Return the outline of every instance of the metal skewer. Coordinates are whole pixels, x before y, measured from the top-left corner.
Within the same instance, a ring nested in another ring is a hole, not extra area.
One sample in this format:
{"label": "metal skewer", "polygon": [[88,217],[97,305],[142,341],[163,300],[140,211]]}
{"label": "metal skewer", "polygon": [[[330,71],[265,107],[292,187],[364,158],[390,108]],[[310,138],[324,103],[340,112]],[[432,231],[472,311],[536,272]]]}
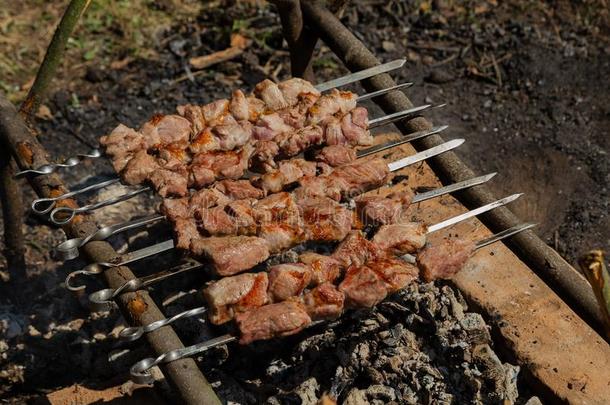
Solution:
{"label": "metal skewer", "polygon": [[440,133],[449,127],[446,125],[433,127],[429,130],[418,131],[411,134],[405,136],[401,136],[400,139],[357,151],[355,155],[359,158],[364,157],[379,152],[390,149],[397,146],[428,136]]}
{"label": "metal skewer", "polygon": [[[86,286],[73,286],[70,281],[77,275],[96,275],[102,273],[104,268],[117,266],[125,264],[172,249],[175,246],[173,240],[169,240],[122,256],[117,260],[122,262],[120,264],[114,263],[93,263],[80,270],[72,272],[66,277],[66,285],[69,290],[76,291],[84,289]],[[434,147],[395,162],[389,163],[388,167],[390,171],[395,171],[424,160],[456,148],[466,141],[463,139],[455,139]],[[129,261],[124,260],[129,256]]]}
{"label": "metal skewer", "polygon": [[322,92],[366,79],[379,74],[385,73],[402,68],[406,64],[406,59],[398,59],[377,66],[352,73],[345,76],[322,83],[315,86],[318,91]]}
{"label": "metal skewer", "polygon": [[120,179],[116,178],[95,184],[76,190],[66,193],[57,197],[49,198],[40,198],[33,201],[31,205],[31,209],[36,213],[42,215],[47,213],[51,211],[55,206],[57,201],[69,198],[70,197],[90,191],[100,189],[116,183],[120,181]]}
{"label": "metal skewer", "polygon": [[101,274],[106,268],[122,266],[144,258],[174,249],[174,240],[168,240],[163,242],[119,256],[113,262],[100,262],[92,263],[79,270],[69,273],[65,281],[66,287],[72,291],[78,291],[84,289],[85,285],[79,286],[72,286],[71,282],[73,278],[79,275],[94,275]]}
{"label": "metal skewer", "polygon": [[[168,270],[144,277],[130,280],[115,290],[108,288],[97,291],[89,295],[89,299],[92,309],[98,311],[111,309],[114,306],[113,299],[123,293],[136,291],[184,272],[199,268],[204,265],[195,260],[189,261],[191,262],[180,265]],[[423,193],[416,194],[411,203],[416,203],[482,184],[488,181],[496,175],[496,173],[492,173],[487,175],[481,176],[433,190]]]}
{"label": "metal skewer", "polygon": [[27,174],[43,175],[52,173],[59,168],[64,168],[73,167],[77,165],[82,161],[88,158],[98,158],[102,156],[102,152],[97,148],[83,154],[77,154],[76,156],[70,157],[62,163],[53,163],[44,165],[39,167],[35,169],[24,170],[16,173],[14,177],[17,178],[21,177]]}
{"label": "metal skewer", "polygon": [[91,211],[120,202],[125,201],[152,189],[149,187],[143,187],[120,196],[78,208],[64,207],[59,207],[52,210],[50,216],[51,222],[57,225],[63,225],[71,221],[76,214]]}
{"label": "metal skewer", "polygon": [[[148,384],[152,382],[152,377],[149,371],[152,367],[162,363],[166,363],[178,360],[185,357],[189,357],[206,351],[212,348],[233,342],[239,338],[233,334],[226,334],[191,346],[180,349],[169,351],[155,358],[146,358],[134,364],[130,369],[130,374],[133,381],[140,384]],[[475,250],[482,247],[501,240],[533,227],[536,224],[520,224],[493,235],[476,243]],[[315,321],[306,328],[323,323],[325,321]],[[193,310],[204,310],[204,307],[200,307]],[[175,316],[176,317],[187,312],[187,311]],[[165,322],[164,326],[170,324]],[[171,318],[163,321],[169,321]]]}
{"label": "metal skewer", "polygon": [[412,82],[407,82],[405,83],[404,83],[393,86],[380,90],[364,94],[365,95],[358,96],[356,100],[359,101],[363,101],[377,97],[386,94],[390,92],[399,90],[403,88],[408,88],[414,85],[413,84]]}
{"label": "metal skewer", "polygon": [[150,216],[103,227],[99,229],[95,232],[85,237],[68,239],[55,247],[54,252],[55,258],[64,261],[73,259],[79,256],[79,249],[87,243],[91,241],[97,241],[104,240],[116,234],[150,224],[166,218],[162,215],[152,215]]}

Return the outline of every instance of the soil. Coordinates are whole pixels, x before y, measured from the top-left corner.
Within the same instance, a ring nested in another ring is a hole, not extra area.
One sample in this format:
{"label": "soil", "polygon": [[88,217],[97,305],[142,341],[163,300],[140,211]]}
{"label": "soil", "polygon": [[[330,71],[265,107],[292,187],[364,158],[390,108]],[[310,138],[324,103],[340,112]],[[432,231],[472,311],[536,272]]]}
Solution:
{"label": "soil", "polygon": [[[394,76],[417,84],[407,92],[416,103],[447,103],[446,107],[426,114],[437,124],[450,124],[446,137],[463,137],[468,139],[457,154],[479,172],[499,171],[491,185],[499,196],[521,191],[527,194],[511,207],[525,221],[539,222],[537,233],[574,265],[579,255],[596,246],[610,250],[609,183],[608,151],[610,144],[610,54],[608,13],[603,1],[539,3],[512,0],[505,2],[485,1],[435,2],[360,1],[351,6],[342,19],[383,61],[407,56],[408,66]],[[227,6],[215,1],[196,17],[160,32],[152,41],[146,57],[126,58],[117,51],[115,63],[84,63],[69,82],[62,75],[45,104],[49,111],[36,120],[40,140],[58,160],[97,145],[97,138],[121,122],[136,128],[155,112],[170,112],[181,103],[202,103],[228,95],[233,87],[250,88],[264,77],[282,79],[289,75],[289,63],[275,9],[252,2],[238,2]],[[10,281],[0,286],[2,330],[0,383],[4,398],[16,403],[78,382],[104,380],[125,372],[133,361],[146,356],[145,348],[136,348],[112,363],[105,356],[115,348],[117,331],[124,321],[115,314],[91,314],[85,308],[85,297],[68,294],[61,282],[67,273],[84,265],[78,260],[63,264],[53,260],[48,251],[64,237],[41,219],[29,214],[25,226],[28,244],[28,282]],[[267,398],[278,403],[299,403],[293,396],[308,390],[303,381],[295,381],[278,392],[269,392],[267,385],[277,379],[277,367],[265,375],[241,375],[240,389],[249,392],[240,398],[246,403]],[[475,401],[479,391],[457,392],[464,380],[448,381],[442,369],[456,364],[432,356],[424,362],[430,369],[431,381],[443,385],[437,392],[408,386],[415,398],[439,399],[446,394],[456,399]],[[227,48],[232,30],[254,39],[252,44],[241,56],[202,71],[190,70],[187,59]],[[392,391],[366,392],[378,383],[373,374],[354,376],[341,392],[344,400],[350,395],[384,401],[407,390],[391,384]],[[74,187],[112,176],[111,167],[102,160],[88,161],[75,170],[61,172],[68,184]],[[319,80],[338,76],[346,71],[328,49],[319,45],[314,63]],[[145,197],[96,214],[99,222],[106,225],[154,204]],[[301,361],[314,362],[333,348],[309,349],[307,337],[283,357],[290,367]],[[440,349],[440,342],[422,343],[431,329],[415,327],[414,336],[402,337],[401,348],[413,343],[419,353]],[[214,374],[226,380],[227,372],[239,368],[240,353],[226,361],[214,356]],[[310,383],[317,393],[332,389],[324,374],[314,374],[318,379]],[[343,325],[338,328],[338,342],[344,341],[351,331]],[[393,330],[397,322],[384,323],[374,334]],[[264,349],[261,355],[269,368],[276,359]],[[124,249],[127,239],[138,241],[138,234],[113,242]],[[345,367],[345,359],[336,358],[327,367]],[[226,400],[236,400],[222,387],[218,387]],[[26,189],[26,202],[35,197]]]}

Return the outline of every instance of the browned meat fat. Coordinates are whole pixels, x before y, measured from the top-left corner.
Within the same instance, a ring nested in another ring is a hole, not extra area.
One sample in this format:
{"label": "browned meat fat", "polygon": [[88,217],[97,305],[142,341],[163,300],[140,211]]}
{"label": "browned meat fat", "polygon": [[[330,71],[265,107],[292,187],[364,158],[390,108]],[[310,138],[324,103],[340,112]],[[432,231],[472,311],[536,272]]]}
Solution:
{"label": "browned meat fat", "polygon": [[311,252],[304,252],[299,257],[299,261],[310,266],[312,273],[312,277],[311,284],[318,285],[328,282],[333,282],[338,279],[341,274],[341,263],[337,260],[331,257]]}
{"label": "browned meat fat", "polygon": [[299,263],[293,264],[281,264],[273,266],[269,268],[269,287],[268,291],[270,299],[274,302],[280,302],[294,296],[299,296],[310,283],[312,275],[311,269],[307,266]]}
{"label": "browned meat fat", "polygon": [[356,204],[356,212],[363,225],[380,225],[398,223],[411,202],[413,195],[410,189],[398,193],[394,193],[386,197],[380,196],[362,196],[355,200]]}
{"label": "browned meat fat", "polygon": [[224,180],[217,182],[213,187],[229,198],[234,200],[238,200],[250,198],[259,199],[263,198],[264,194],[262,190],[253,186],[248,180]]}
{"label": "browned meat fat", "polygon": [[345,277],[339,286],[339,290],[345,294],[347,306],[359,308],[369,308],[374,306],[387,297],[387,290],[385,281],[372,269],[365,265],[363,266],[352,266],[347,269]]}
{"label": "browned meat fat", "polygon": [[241,90],[238,89],[233,91],[231,99],[229,105],[229,110],[232,115],[237,121],[246,120],[250,118],[248,102],[247,98]]}
{"label": "browned meat fat", "polygon": [[350,92],[333,89],[330,92],[319,97],[315,104],[309,108],[308,124],[317,124],[325,118],[337,114],[343,115],[357,107],[357,95]]}
{"label": "browned meat fat", "polygon": [[262,238],[247,236],[227,236],[223,237],[211,237],[203,239],[199,239],[191,243],[191,250],[194,256],[206,260],[210,260],[213,268],[218,275],[223,276],[234,275],[249,269],[266,260],[269,256],[269,252],[266,241]]}
{"label": "browned meat fat", "polygon": [[316,161],[322,162],[334,167],[344,165],[355,161],[357,157],[355,149],[351,147],[344,145],[330,145],[323,148],[316,153],[315,158]]}
{"label": "browned meat fat", "polygon": [[181,116],[188,120],[191,124],[191,135],[196,135],[202,131],[206,127],[206,123],[200,106],[189,104],[177,106],[177,113]]}
{"label": "browned meat fat", "polygon": [[352,212],[347,208],[328,198],[317,198],[300,201],[299,203],[305,227],[305,233],[308,240],[323,242],[343,240],[350,231],[352,222]]}
{"label": "browned meat fat", "polygon": [[366,266],[375,272],[386,284],[386,291],[390,294],[399,291],[407,286],[417,279],[418,275],[418,270],[416,266],[393,257],[384,257],[367,263]]}
{"label": "browned meat fat", "polygon": [[421,222],[408,222],[402,223],[386,225],[381,226],[373,238],[373,242],[378,245],[381,249],[390,251],[400,255],[408,253],[413,253],[424,247],[426,240],[427,226]]}
{"label": "browned meat fat", "polygon": [[209,310],[209,318],[212,323],[217,325],[225,323],[233,319],[237,313],[243,312],[267,304],[268,300],[267,290],[268,288],[268,277],[266,273],[262,272],[260,273],[246,273],[234,276],[221,278],[217,281],[210,283],[203,291],[203,295],[207,303]]}
{"label": "browned meat fat", "polygon": [[142,149],[146,148],[146,143],[142,134],[120,123],[109,135],[100,137],[100,143],[104,148],[106,154],[115,157],[123,156],[134,153]]}
{"label": "browned meat fat", "polygon": [[164,169],[153,171],[149,179],[150,182],[159,195],[163,197],[182,197],[188,195],[187,179],[186,175],[173,171]]}
{"label": "browned meat fat", "polygon": [[258,236],[266,241],[268,248],[271,253],[278,253],[284,250],[291,248],[305,240],[305,236],[302,227],[293,225],[288,223],[270,223],[259,225],[258,232]]}
{"label": "browned meat fat", "polygon": [[278,84],[278,87],[282,93],[284,99],[289,106],[294,106],[298,103],[300,99],[302,94],[310,94],[316,97],[316,99],[320,96],[320,92],[309,82],[303,79],[299,78],[292,78],[282,82]]}
{"label": "browned meat fat", "polygon": [[254,90],[254,94],[264,101],[268,109],[276,111],[284,108],[288,107],[288,104],[284,98],[282,93],[277,84],[268,79],[266,79],[256,85]]}
{"label": "browned meat fat", "polygon": [[296,334],[313,322],[302,304],[292,301],[285,301],[280,303],[270,304],[242,313],[236,315],[235,319],[237,327],[240,333],[240,338],[239,343],[246,344],[259,340],[263,340]]}
{"label": "browned meat fat", "polygon": [[344,293],[338,290],[337,287],[330,282],[327,282],[320,285],[303,295],[303,302],[307,312],[313,320],[319,320],[336,319],[340,317],[343,311],[345,298]]}
{"label": "browned meat fat", "polygon": [[417,255],[417,264],[420,270],[422,278],[427,282],[439,279],[449,279],[459,272],[473,253],[475,248],[475,244],[469,241],[458,239],[446,239],[439,243],[427,246]]}
{"label": "browned meat fat", "polygon": [[147,147],[157,147],[177,143],[186,144],[189,142],[191,131],[191,123],[186,119],[178,115],[157,115],[143,125],[140,131],[146,140]]}

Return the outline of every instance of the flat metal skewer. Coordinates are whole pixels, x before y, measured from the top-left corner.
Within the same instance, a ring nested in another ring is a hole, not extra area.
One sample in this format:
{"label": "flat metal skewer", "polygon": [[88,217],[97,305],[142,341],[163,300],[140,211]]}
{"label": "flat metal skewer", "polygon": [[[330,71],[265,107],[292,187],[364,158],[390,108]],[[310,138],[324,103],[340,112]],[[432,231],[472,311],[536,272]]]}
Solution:
{"label": "flat metal skewer", "polygon": [[150,216],[116,224],[102,227],[95,232],[85,237],[80,237],[69,239],[56,246],[53,252],[56,259],[64,261],[73,259],[79,256],[79,249],[87,243],[91,241],[97,241],[104,240],[112,236],[125,231],[138,228],[158,221],[165,219],[165,216],[156,214]]}
{"label": "flat metal skewer", "polygon": [[77,190],[71,191],[56,197],[50,198],[41,198],[33,200],[31,207],[32,211],[37,214],[42,215],[47,213],[51,211],[56,205],[57,201],[61,200],[94,190],[98,190],[119,182],[120,180],[119,178],[115,178],[103,182],[94,184]]}
{"label": "flat metal skewer", "polygon": [[316,85],[315,87],[318,91],[323,92],[335,88],[340,87],[378,75],[402,68],[406,63],[406,59],[399,59],[356,72]]}
{"label": "flat metal skewer", "polygon": [[400,89],[412,87],[414,83],[410,82],[403,83],[380,90],[364,94],[357,97],[356,101],[363,101],[374,98],[379,96],[384,95],[390,92],[400,90]]}
{"label": "flat metal skewer", "polygon": [[[212,348],[236,341],[239,338],[233,334],[226,334],[215,338],[210,339],[206,341],[180,349],[169,351],[155,358],[146,358],[134,364],[130,369],[131,379],[135,382],[141,384],[149,384],[153,381],[149,370],[153,367],[162,363],[166,363],[178,360],[185,357],[189,357],[206,351]],[[510,228],[476,243],[475,250],[506,238],[528,229],[532,228],[536,224],[522,224]],[[309,328],[318,325],[325,321],[315,321],[306,328]],[[205,307],[200,307],[192,310],[201,310],[205,313]],[[189,311],[184,312],[175,316],[176,317]]]}
{"label": "flat metal skewer", "polygon": [[14,177],[17,178],[22,177],[25,175],[30,174],[43,175],[52,173],[59,168],[64,168],[73,167],[77,165],[82,161],[89,158],[98,158],[102,156],[102,152],[96,148],[86,153],[76,155],[67,159],[62,163],[53,163],[44,165],[39,167],[35,169],[24,170],[16,173]]}

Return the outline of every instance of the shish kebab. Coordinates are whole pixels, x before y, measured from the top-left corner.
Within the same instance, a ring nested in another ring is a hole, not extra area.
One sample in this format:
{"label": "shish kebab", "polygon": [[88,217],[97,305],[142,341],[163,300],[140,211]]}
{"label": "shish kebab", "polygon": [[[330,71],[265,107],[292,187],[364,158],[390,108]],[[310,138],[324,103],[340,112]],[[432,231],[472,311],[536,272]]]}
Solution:
{"label": "shish kebab", "polygon": [[[122,293],[135,291],[179,274],[203,267],[202,263],[190,258],[187,262],[174,267],[171,269],[129,281],[117,289],[103,289],[90,294],[89,299],[94,310],[107,310],[113,307],[113,299]],[[457,183],[428,191],[416,194],[410,199],[411,204],[419,203],[434,198],[482,184],[488,181],[496,175],[496,173],[492,173],[487,175],[481,176]],[[392,199],[388,198],[385,204],[378,204],[376,211],[376,216],[380,223],[390,223],[384,220],[390,217],[400,218],[406,208],[403,204],[397,208]],[[68,284],[68,288],[78,288]],[[369,212],[365,212],[364,215],[369,215]]]}
{"label": "shish kebab", "polygon": [[[222,278],[209,284],[203,291],[207,306],[188,311],[177,317],[193,316],[208,309],[210,321],[217,325],[233,320],[239,314],[267,304],[281,302],[302,294],[306,288],[315,288],[328,283],[332,284],[343,277],[339,289],[348,301],[363,306],[371,307],[387,297],[383,281],[379,276],[379,269],[383,269],[381,277],[387,282],[393,279],[394,292],[403,288],[414,279],[413,265],[395,258],[408,254],[418,254],[426,245],[428,235],[518,199],[522,194],[516,194],[429,226],[422,222],[401,222],[380,226],[371,241],[360,231],[352,231],[339,244],[330,256],[307,252],[299,255],[299,263],[277,264],[268,268],[267,272],[245,273]],[[132,340],[137,338],[145,331],[149,332],[167,323],[160,320],[159,324],[126,328],[119,333],[122,338]],[[445,255],[448,268],[452,262],[461,260],[461,250],[470,249],[460,241],[455,241]],[[424,273],[427,277],[431,274],[441,274],[440,270],[428,269]]]}
{"label": "shish kebab", "polygon": [[[233,183],[239,184],[249,180],[265,193],[276,191],[297,177],[306,175],[313,165],[315,171],[329,172],[335,166],[341,165],[412,141],[417,139],[442,132],[448,126],[439,126],[426,130],[420,131],[404,136],[399,139],[357,151],[339,145],[326,153],[316,156],[317,162],[308,162],[303,159],[295,158],[281,162],[278,168],[275,172],[242,180],[222,180],[222,184]],[[51,212],[50,219],[54,224],[61,225],[67,223],[78,213],[91,211],[129,199],[150,189],[146,187],[138,189],[117,197],[77,208],[61,207],[53,209],[56,201],[82,193],[119,182],[121,179],[112,179],[107,181],[93,185],[52,198],[41,198],[33,201],[31,205],[32,210],[39,214],[45,214]]]}
{"label": "shish kebab", "polygon": [[[265,230],[265,234],[269,239],[253,236],[232,236],[203,238],[197,237],[189,239],[188,235],[179,236],[179,241],[186,241],[180,247],[184,249],[189,249],[195,258],[200,257],[210,260],[214,269],[224,276],[228,272],[239,272],[252,267],[259,263],[259,256],[255,254],[244,257],[244,261],[238,266],[223,268],[223,255],[240,254],[230,249],[232,245],[254,252],[259,252],[268,257],[271,251],[269,244],[279,245],[279,250],[286,248],[280,245],[295,246],[297,239],[281,240],[274,238],[274,234],[282,230],[283,226],[272,214],[277,208],[273,206],[263,207],[272,215],[265,224],[272,225]],[[388,164],[382,160],[373,162],[377,170],[361,179],[357,177],[359,171],[355,172],[356,177],[352,177],[353,183],[346,182],[348,192],[355,186],[361,188],[362,192],[382,185],[389,173],[453,149],[464,143],[464,139],[455,139],[437,146]],[[81,270],[70,273],[66,280],[66,285],[70,288],[70,279],[79,274],[99,274],[105,268],[123,265],[146,257],[173,249],[176,245],[172,239],[140,250],[137,255],[134,251],[121,256],[112,262],[90,264]],[[351,213],[334,201],[331,207],[335,212],[340,211],[344,220],[342,224],[332,223],[332,218],[326,217],[327,223],[336,230],[335,235],[328,235],[324,232],[319,232],[316,224],[317,218],[312,215],[307,219],[312,231],[309,237],[313,240],[330,241],[334,240],[338,241],[336,233],[347,233],[351,227]],[[295,203],[292,196],[281,196],[271,195],[267,202],[280,202],[282,198],[294,207]],[[198,236],[199,232],[193,228],[194,224],[189,219],[182,223],[188,233]],[[315,205],[306,210],[315,214]],[[283,235],[289,236],[290,229],[284,229]],[[191,239],[195,239],[195,243],[191,250]],[[376,172],[382,176],[371,177]],[[275,220],[275,224],[270,220]]]}
{"label": "shish kebab", "polygon": [[[173,350],[154,358],[146,358],[134,364],[130,369],[131,379],[138,383],[151,383],[150,369],[155,366],[198,354],[215,347],[237,341],[241,344],[248,344],[256,340],[268,339],[296,334],[307,328],[320,324],[330,319],[340,318],[345,309],[370,308],[378,303],[377,298],[368,301],[374,305],[367,305],[367,300],[346,301],[344,291],[353,291],[358,288],[358,277],[360,273],[373,274],[378,286],[386,297],[400,290],[399,285],[403,288],[416,279],[418,271],[426,282],[438,279],[450,279],[464,267],[468,259],[479,249],[535,226],[534,224],[521,224],[474,243],[445,240],[439,244],[426,246],[418,256],[417,264],[405,272],[400,284],[395,284],[396,279],[388,278],[384,271],[396,265],[392,259],[386,263],[371,263],[353,267],[348,271],[352,274],[346,277],[348,283],[342,290],[329,283],[324,283],[299,297],[278,303],[268,304],[237,315],[235,325],[235,332],[223,335],[185,348]],[[458,253],[451,262],[445,262],[448,247],[451,251]]]}
{"label": "shish kebab", "polygon": [[[324,92],[336,88],[360,81],[380,74],[389,72],[403,67],[407,59],[398,59],[356,72],[316,85],[315,89],[320,92]],[[74,156],[67,159],[62,163],[52,163],[33,169],[21,171],[16,173],[15,177],[20,177],[28,174],[39,175],[43,175],[52,173],[59,168],[69,168],[77,165],[83,160],[89,158],[97,158],[102,156],[100,149],[93,149],[92,151]],[[370,93],[369,98],[383,94],[386,90]],[[397,86],[390,88],[394,90]]]}

